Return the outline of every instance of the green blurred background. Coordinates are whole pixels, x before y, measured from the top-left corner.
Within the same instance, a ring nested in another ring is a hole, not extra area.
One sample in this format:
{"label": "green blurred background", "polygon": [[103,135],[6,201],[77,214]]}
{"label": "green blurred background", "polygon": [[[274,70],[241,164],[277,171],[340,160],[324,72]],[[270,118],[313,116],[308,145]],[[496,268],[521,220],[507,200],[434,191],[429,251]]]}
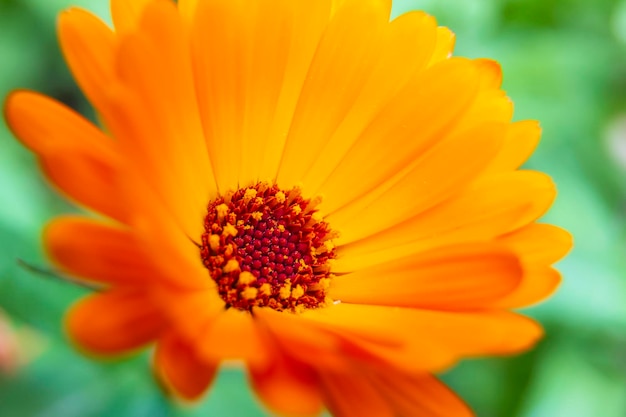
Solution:
{"label": "green blurred background", "polygon": [[[425,9],[457,34],[456,55],[494,58],[502,64],[505,76],[504,87],[516,105],[516,119],[539,119],[544,127],[543,142],[527,166],[550,173],[559,187],[559,199],[545,220],[563,226],[575,234],[576,248],[559,266],[565,277],[560,291],[547,302],[526,311],[545,325],[547,336],[532,352],[513,358],[466,361],[443,377],[483,417],[625,417],[626,409],[626,0],[395,0],[394,15],[413,9]],[[120,362],[98,363],[81,356],[66,343],[60,325],[63,310],[82,290],[42,277],[16,265],[18,257],[36,265],[47,265],[38,240],[41,226],[54,215],[74,210],[54,194],[39,174],[33,157],[12,139],[4,124],[0,126],[0,306],[7,314],[21,348],[21,368],[10,373],[0,371],[0,415],[4,417],[175,416],[265,416],[245,384],[245,377],[236,369],[224,370],[207,399],[195,407],[176,405],[164,398],[150,376],[148,354]],[[0,98],[15,88],[30,88],[53,96],[89,115],[93,114],[65,68],[55,37],[55,15],[68,5],[81,5],[108,19],[107,0],[0,0]]]}

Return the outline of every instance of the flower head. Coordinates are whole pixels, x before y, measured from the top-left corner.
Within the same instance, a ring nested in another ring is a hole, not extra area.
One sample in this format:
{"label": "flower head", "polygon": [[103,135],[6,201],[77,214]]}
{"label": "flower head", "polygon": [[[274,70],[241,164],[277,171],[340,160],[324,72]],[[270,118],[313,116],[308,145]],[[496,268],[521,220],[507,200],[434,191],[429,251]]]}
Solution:
{"label": "flower head", "polygon": [[500,67],[492,61],[452,58],[453,34],[422,12],[409,13],[389,22],[390,0],[178,0],[111,0],[114,29],[80,8],[66,11],[59,18],[59,37],[68,65],[102,121],[99,128],[52,99],[22,90],[9,96],[5,115],[16,136],[37,154],[46,175],[64,195],[101,216],[73,216],[54,219],[43,236],[51,258],[68,273],[102,286],[104,290],[79,301],[67,314],[67,331],[79,346],[98,355],[115,355],[155,343],[154,370],[176,394],[192,400],[205,392],[221,362],[243,360],[252,386],[266,405],[284,415],[309,416],[326,407],[336,416],[467,416],[471,412],[431,375],[468,356],[514,353],[529,348],[542,334],[537,323],[508,310],[541,301],[557,287],[560,275],[550,266],[570,249],[569,234],[553,226],[534,223],[550,206],[556,193],[551,180],[542,173],[518,170],[537,144],[541,131],[535,121],[512,122],[512,104],[500,89]]}

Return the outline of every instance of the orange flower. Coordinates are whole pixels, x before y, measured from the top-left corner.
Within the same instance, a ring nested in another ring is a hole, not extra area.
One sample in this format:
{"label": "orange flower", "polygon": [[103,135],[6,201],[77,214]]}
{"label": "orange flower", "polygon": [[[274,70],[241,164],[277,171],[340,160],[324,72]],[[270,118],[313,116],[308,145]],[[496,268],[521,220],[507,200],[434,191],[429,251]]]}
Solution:
{"label": "orange flower", "polygon": [[104,290],[80,301],[68,313],[67,330],[77,345],[96,355],[115,355],[155,343],[155,371],[177,395],[194,400],[206,390],[223,360],[241,360],[246,366],[252,386],[267,406],[283,415],[314,416],[325,406],[336,416],[467,416],[472,413],[432,375],[466,357],[515,353],[531,347],[541,335],[539,324],[508,310],[541,301],[557,287],[560,275],[551,267],[571,246],[569,234],[555,227],[534,222],[551,206],[556,189],[544,173],[517,170],[536,146],[541,132],[536,121],[511,122],[512,104],[500,89],[501,71],[493,61],[450,58],[454,36],[424,13],[412,12],[389,22],[391,0],[178,0],[111,0],[114,31],[88,12],[73,8],[60,16],[59,37],[69,66],[106,127],[101,130],[57,102],[31,92],[16,92],[9,97],[5,114],[14,133],[39,156],[44,173],[67,196],[102,217],[74,216],[57,219],[45,229],[45,244],[52,259],[68,273],[102,286]]}

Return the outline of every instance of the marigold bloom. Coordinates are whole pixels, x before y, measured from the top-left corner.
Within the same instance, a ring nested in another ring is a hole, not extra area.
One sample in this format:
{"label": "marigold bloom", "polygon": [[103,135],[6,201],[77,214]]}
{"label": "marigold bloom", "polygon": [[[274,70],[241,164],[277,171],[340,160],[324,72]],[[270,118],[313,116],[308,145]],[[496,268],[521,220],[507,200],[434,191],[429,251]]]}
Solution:
{"label": "marigold bloom", "polygon": [[155,343],[155,372],[175,394],[192,400],[208,388],[221,362],[234,359],[245,362],[252,387],[267,406],[283,415],[310,416],[327,407],[335,416],[468,416],[472,413],[432,375],[465,357],[514,353],[529,348],[542,335],[538,323],[508,310],[538,302],[556,289],[560,275],[550,266],[570,249],[569,234],[553,226],[534,223],[551,206],[556,189],[544,173],[517,170],[537,144],[541,132],[536,121],[512,122],[512,104],[500,89],[501,73],[495,61],[451,58],[454,36],[425,13],[412,12],[389,22],[391,0],[168,0],[111,0],[114,30],[84,10],[72,9],[59,16],[59,37],[68,65],[106,128],[100,129],[57,102],[32,92],[16,92],[7,99],[6,118],[15,135],[38,155],[45,174],[69,199],[101,215],[57,218],[45,230],[44,241],[51,258],[67,273],[102,286],[104,290],[79,301],[68,313],[66,328],[77,345],[96,355],[115,355]]}

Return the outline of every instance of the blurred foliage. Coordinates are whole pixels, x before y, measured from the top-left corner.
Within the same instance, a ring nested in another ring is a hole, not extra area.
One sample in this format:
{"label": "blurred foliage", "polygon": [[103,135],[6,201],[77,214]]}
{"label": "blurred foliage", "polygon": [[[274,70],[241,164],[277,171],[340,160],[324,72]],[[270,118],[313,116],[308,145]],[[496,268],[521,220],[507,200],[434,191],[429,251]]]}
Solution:
{"label": "blurred foliage", "polygon": [[[482,417],[622,417],[626,415],[626,215],[626,160],[606,146],[609,139],[626,144],[626,129],[618,130],[609,138],[609,128],[626,115],[626,0],[395,0],[394,15],[413,9],[424,9],[457,34],[456,55],[497,59],[504,70],[504,87],[516,105],[516,119],[539,119],[544,129],[542,144],[527,166],[552,174],[560,192],[556,204],[545,220],[573,231],[577,247],[558,267],[565,274],[562,288],[551,300],[527,311],[546,326],[546,337],[534,351],[512,358],[466,361],[443,377]],[[169,416],[264,416],[245,383],[241,370],[225,369],[207,399],[193,408],[166,400],[150,377],[148,354],[115,363],[91,361],[69,346],[62,332],[62,312],[82,291],[40,276],[18,266],[17,258],[35,265],[47,265],[39,241],[41,227],[54,215],[75,210],[56,195],[37,172],[35,159],[12,138],[4,125],[0,125],[0,284],[0,307],[8,312],[16,326],[32,329],[40,336],[27,342],[40,344],[43,352],[14,377],[0,377],[0,415],[8,417]],[[16,88],[28,88],[51,95],[88,115],[93,114],[64,65],[55,37],[55,15],[70,4],[86,7],[108,20],[106,0],[0,0],[0,98]]]}

